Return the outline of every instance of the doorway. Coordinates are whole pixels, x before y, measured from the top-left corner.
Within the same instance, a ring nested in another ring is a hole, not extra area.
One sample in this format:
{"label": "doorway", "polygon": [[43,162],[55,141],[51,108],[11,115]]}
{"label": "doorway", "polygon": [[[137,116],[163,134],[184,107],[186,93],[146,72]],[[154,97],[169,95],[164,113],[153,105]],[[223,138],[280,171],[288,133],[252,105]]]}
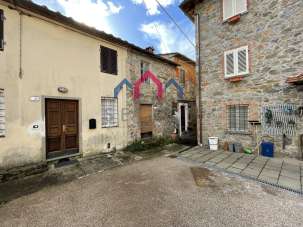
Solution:
{"label": "doorway", "polygon": [[186,103],[179,103],[178,111],[179,113],[179,136],[181,136],[188,131],[188,104]]}
{"label": "doorway", "polygon": [[45,99],[46,133],[46,158],[49,159],[57,158],[70,155],[79,153],[79,104],[77,100],[50,99]]}
{"label": "doorway", "polygon": [[152,105],[148,104],[141,104],[140,107],[140,116],[141,134],[141,138],[147,138],[152,137],[153,127],[152,109]]}

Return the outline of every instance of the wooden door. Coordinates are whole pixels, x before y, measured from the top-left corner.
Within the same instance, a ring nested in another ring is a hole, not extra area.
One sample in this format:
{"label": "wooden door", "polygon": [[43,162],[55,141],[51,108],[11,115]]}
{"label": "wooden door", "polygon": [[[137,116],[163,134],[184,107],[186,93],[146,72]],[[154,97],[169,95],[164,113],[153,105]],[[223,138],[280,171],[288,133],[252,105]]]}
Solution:
{"label": "wooden door", "polygon": [[153,130],[153,126],[152,111],[152,105],[142,104],[140,106],[140,117],[141,131],[141,135],[144,134],[151,134]]}
{"label": "wooden door", "polygon": [[78,101],[72,100],[46,99],[46,150],[48,159],[72,154],[79,153],[79,138],[78,109]]}

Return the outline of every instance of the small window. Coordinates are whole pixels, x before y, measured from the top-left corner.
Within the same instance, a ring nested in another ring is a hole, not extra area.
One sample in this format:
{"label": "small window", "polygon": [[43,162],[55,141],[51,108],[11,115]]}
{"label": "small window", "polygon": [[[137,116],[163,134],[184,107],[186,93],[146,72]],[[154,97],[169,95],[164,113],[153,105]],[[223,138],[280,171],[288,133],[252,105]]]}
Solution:
{"label": "small window", "polygon": [[117,127],[118,125],[118,109],[117,98],[112,98],[102,97],[101,99],[101,103],[102,123],[102,127]]}
{"label": "small window", "polygon": [[101,46],[100,51],[101,71],[101,72],[110,74],[117,75],[117,51],[103,46]]}
{"label": "small window", "polygon": [[5,121],[5,105],[4,94],[4,90],[2,89],[0,89],[0,137],[4,137],[6,132]]}
{"label": "small window", "polygon": [[3,10],[0,9],[0,51],[3,51],[4,49],[4,14]]}
{"label": "small window", "polygon": [[180,75],[179,82],[182,87],[185,87],[185,78],[186,74],[185,76],[186,73],[184,69],[180,69]]}
{"label": "small window", "polygon": [[248,45],[244,47],[238,48],[233,50],[227,51],[224,54],[224,60],[225,70],[224,75],[225,73],[225,78],[229,78],[231,77],[245,75],[249,73],[249,64]]}
{"label": "small window", "polygon": [[248,128],[248,106],[246,105],[232,105],[228,107],[229,115],[228,113],[229,119],[228,117],[229,127],[229,131],[236,132],[247,132]]}
{"label": "small window", "polygon": [[[141,61],[140,64],[140,71],[142,77],[146,71],[150,70],[150,63],[143,61]],[[149,78],[144,82],[150,84],[150,80]]]}
{"label": "small window", "polygon": [[247,0],[223,0],[223,20],[225,21],[229,19],[234,16],[247,12]]}

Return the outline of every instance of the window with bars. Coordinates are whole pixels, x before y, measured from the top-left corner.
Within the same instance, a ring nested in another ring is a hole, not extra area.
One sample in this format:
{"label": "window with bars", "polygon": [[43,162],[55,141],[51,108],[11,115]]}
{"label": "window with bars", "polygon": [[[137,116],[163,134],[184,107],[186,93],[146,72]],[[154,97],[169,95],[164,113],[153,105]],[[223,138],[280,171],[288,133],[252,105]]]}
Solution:
{"label": "window with bars", "polygon": [[103,97],[101,99],[101,113],[102,127],[106,128],[107,127],[117,127],[118,125],[118,107],[117,98],[113,98]]}
{"label": "window with bars", "polygon": [[180,69],[180,75],[179,82],[180,84],[184,89],[185,85],[185,75],[186,73],[184,69]]}
{"label": "window with bars", "polygon": [[248,128],[248,106],[246,105],[232,105],[228,107],[228,111],[229,111],[228,117],[229,131],[236,132],[247,132]]}
{"label": "window with bars", "polygon": [[118,71],[117,67],[117,51],[103,46],[101,46],[100,49],[100,56],[101,72],[107,73],[110,74],[117,75]]}
{"label": "window with bars", "polygon": [[248,11],[247,6],[247,0],[223,0],[223,19],[224,21],[227,20],[232,17],[246,12]]}
{"label": "window with bars", "polygon": [[225,73],[224,71],[225,78],[229,78],[231,77],[245,75],[249,73],[249,61],[248,46],[244,46],[239,48],[224,52],[224,65]]}
{"label": "window with bars", "polygon": [[5,109],[4,90],[2,89],[0,89],[0,137],[6,136],[5,135],[6,131],[5,122]]}

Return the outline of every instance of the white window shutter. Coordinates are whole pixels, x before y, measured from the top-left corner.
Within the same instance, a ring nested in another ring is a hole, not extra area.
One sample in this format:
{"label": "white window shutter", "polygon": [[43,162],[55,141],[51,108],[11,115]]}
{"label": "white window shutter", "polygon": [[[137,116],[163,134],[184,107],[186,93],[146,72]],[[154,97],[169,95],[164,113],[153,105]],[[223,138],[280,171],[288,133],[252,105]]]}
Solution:
{"label": "white window shutter", "polygon": [[235,73],[235,63],[234,52],[232,51],[228,51],[230,52],[225,52],[224,62],[225,68],[225,77],[229,77],[234,75]]}
{"label": "white window shutter", "polygon": [[232,17],[233,15],[234,17],[234,0],[223,0],[223,19],[224,21]]}
{"label": "white window shutter", "polygon": [[234,15],[237,15],[242,13],[247,12],[247,0],[235,0],[235,10]]}
{"label": "white window shutter", "polygon": [[238,75],[240,75],[247,74],[249,71],[249,66],[248,51],[248,47],[242,47],[244,48],[239,48],[237,52],[237,67]]}

